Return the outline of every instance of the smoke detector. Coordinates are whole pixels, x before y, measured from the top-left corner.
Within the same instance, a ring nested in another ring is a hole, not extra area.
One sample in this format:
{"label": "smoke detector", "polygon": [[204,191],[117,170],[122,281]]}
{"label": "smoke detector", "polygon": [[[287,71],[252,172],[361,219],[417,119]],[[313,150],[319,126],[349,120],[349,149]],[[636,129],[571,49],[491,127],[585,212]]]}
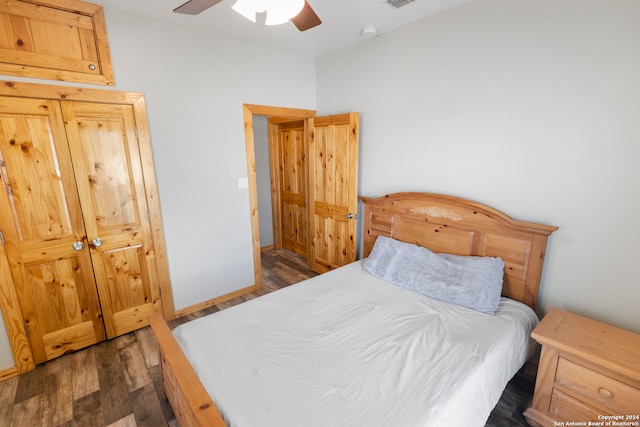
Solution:
{"label": "smoke detector", "polygon": [[364,27],[361,32],[361,35],[366,38],[370,38],[375,36],[377,35],[377,31],[375,27],[373,26],[366,26],[368,27]]}

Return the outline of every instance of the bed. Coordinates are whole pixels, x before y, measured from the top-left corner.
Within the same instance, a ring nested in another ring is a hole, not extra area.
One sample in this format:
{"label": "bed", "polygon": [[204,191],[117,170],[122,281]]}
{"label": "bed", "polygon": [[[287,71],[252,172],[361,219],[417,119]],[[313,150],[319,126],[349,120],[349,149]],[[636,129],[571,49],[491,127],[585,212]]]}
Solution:
{"label": "bed", "polygon": [[295,285],[177,327],[172,333],[159,315],[149,319],[158,340],[163,388],[181,426],[250,426],[483,425],[507,383],[531,354],[530,332],[538,322],[534,312],[548,237],[557,227],[517,221],[486,205],[455,197],[423,193],[398,193],[374,199],[363,197],[364,259]]}

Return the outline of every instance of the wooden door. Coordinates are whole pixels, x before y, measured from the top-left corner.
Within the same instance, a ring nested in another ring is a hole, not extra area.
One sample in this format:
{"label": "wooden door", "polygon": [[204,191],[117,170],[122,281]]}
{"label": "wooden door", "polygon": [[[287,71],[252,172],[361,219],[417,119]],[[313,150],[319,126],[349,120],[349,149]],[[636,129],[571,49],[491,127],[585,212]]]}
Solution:
{"label": "wooden door", "polygon": [[106,339],[86,236],[59,103],[55,101],[6,97],[0,97],[0,173],[3,189],[0,195],[0,227],[25,326],[36,364]]}
{"label": "wooden door", "polygon": [[278,124],[277,143],[280,201],[281,234],[282,248],[289,250],[307,258],[307,191],[306,178],[307,172],[304,121],[296,121]]}
{"label": "wooden door", "polygon": [[26,77],[99,84],[114,85],[114,81],[103,10],[102,6],[76,0],[5,0],[0,3],[0,74]]}
{"label": "wooden door", "polygon": [[359,113],[347,113],[339,115],[322,117],[310,119],[311,134],[309,140],[309,197],[310,205],[309,224],[311,240],[309,259],[309,266],[315,271],[321,273],[355,261],[356,255],[357,212],[359,119]]}
{"label": "wooden door", "polygon": [[111,338],[147,325],[147,316],[161,309],[161,304],[154,251],[146,201],[144,178],[136,133],[136,126],[133,106],[79,102],[62,102],[62,109],[66,122],[66,129],[87,236],[102,308],[107,336]]}

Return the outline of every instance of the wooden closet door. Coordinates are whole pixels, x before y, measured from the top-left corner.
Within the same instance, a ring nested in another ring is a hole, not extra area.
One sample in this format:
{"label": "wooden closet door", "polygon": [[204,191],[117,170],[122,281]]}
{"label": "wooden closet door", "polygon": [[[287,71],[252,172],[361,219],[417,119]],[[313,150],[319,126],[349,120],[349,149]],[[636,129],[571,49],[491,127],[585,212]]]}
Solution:
{"label": "wooden closet door", "polygon": [[282,242],[282,247],[305,257],[307,256],[307,193],[306,178],[307,174],[306,163],[306,153],[303,121],[278,124],[278,138],[279,168],[281,211],[281,218],[282,226],[281,230]]}
{"label": "wooden closet door", "polygon": [[309,262],[311,268],[315,271],[321,273],[352,262],[356,260],[356,251],[357,213],[359,121],[359,114],[355,112],[332,116],[310,118],[310,126],[313,130],[309,140],[309,180],[310,216],[309,224],[311,240]]}
{"label": "wooden closet door", "polygon": [[137,138],[134,111],[131,105],[104,104],[80,102],[61,102],[79,196],[99,293],[107,336],[111,338],[148,325],[147,316],[161,309],[161,304],[154,250],[146,202],[145,187]]}
{"label": "wooden closet door", "polygon": [[3,190],[0,195],[0,229],[4,237],[4,244],[35,362],[39,363],[104,340],[105,335],[80,206],[66,140],[64,125],[58,101],[0,97],[0,173]]}

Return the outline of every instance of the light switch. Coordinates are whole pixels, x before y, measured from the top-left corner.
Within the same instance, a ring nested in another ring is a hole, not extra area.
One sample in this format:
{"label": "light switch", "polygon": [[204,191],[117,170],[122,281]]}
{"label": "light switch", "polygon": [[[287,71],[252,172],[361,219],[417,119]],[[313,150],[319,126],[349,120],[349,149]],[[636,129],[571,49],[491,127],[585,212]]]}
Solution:
{"label": "light switch", "polygon": [[248,178],[239,178],[238,181],[238,189],[244,189],[248,188]]}

